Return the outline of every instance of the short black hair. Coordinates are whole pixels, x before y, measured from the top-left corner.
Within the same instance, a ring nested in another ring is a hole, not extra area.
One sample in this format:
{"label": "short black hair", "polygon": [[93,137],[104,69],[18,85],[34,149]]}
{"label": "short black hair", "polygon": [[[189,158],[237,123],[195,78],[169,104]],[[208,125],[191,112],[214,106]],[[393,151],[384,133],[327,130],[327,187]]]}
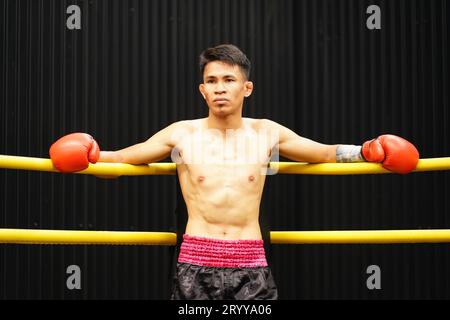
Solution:
{"label": "short black hair", "polygon": [[220,61],[232,65],[238,65],[248,81],[250,76],[251,62],[247,57],[237,46],[230,44],[222,44],[211,48],[209,48],[203,51],[200,56],[199,63],[200,70],[202,77],[206,66],[209,62],[216,61]]}

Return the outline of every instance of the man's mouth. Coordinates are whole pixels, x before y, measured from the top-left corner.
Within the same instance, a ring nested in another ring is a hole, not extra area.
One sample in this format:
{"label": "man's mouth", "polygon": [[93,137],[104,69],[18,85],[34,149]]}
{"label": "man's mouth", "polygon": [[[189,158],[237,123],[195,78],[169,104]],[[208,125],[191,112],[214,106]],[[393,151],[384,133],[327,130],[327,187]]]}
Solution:
{"label": "man's mouth", "polygon": [[213,100],[213,101],[217,103],[221,103],[228,102],[228,99],[224,98],[217,98]]}

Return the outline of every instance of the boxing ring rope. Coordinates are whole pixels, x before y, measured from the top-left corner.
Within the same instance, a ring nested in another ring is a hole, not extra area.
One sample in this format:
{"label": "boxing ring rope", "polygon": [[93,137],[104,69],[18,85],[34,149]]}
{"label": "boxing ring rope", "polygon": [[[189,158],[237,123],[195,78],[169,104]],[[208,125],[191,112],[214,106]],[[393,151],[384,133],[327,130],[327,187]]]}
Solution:
{"label": "boxing ring rope", "polygon": [[68,230],[54,230],[32,229],[0,229],[0,243],[25,244],[42,244],[77,245],[83,244],[124,245],[176,245],[176,234],[168,232],[147,232],[107,231],[90,231]]}
{"label": "boxing ring rope", "polygon": [[[0,243],[27,244],[65,244],[69,245],[80,244],[138,245],[176,245],[176,234],[165,232],[141,232],[105,231],[46,230],[19,229],[0,229]],[[450,242],[450,230],[440,229],[429,229],[425,230],[368,230],[346,231],[270,231],[270,240],[271,244],[383,244],[406,243],[441,243]],[[278,173],[291,174],[340,175],[349,174],[368,174],[391,173],[379,164],[375,163],[328,163],[312,164],[292,162],[270,162],[270,168]],[[161,175],[176,174],[176,163],[156,163],[140,166],[117,163],[98,163],[92,164],[85,170],[76,172],[82,174],[129,176],[144,175]],[[55,172],[59,172],[54,168],[50,159],[0,155],[0,168]],[[450,170],[450,157],[438,158],[420,159],[414,172],[445,170]]]}
{"label": "boxing ring rope", "polygon": [[[70,245],[92,245],[96,244],[107,245],[175,245],[177,237],[175,233],[162,232],[136,232],[114,231],[90,231],[56,230],[10,229],[0,229],[0,243],[21,244],[47,244]],[[450,242],[450,230],[436,229],[432,230],[369,230],[347,231],[274,231],[270,232],[270,240],[271,244],[384,244],[407,243],[441,243]]]}
{"label": "boxing ring rope", "polygon": [[[350,163],[326,163],[312,164],[297,162],[271,162],[269,167],[276,172],[284,174],[301,174],[324,175],[372,174],[386,174],[391,172],[383,168],[381,164],[364,162]],[[89,164],[89,168],[75,173],[80,174],[111,175],[123,176],[152,175],[172,175],[176,174],[176,163],[154,163],[146,165],[134,165],[119,163],[98,163],[94,164]],[[0,168],[55,172],[60,173],[54,168],[51,159],[14,156],[0,155]],[[444,157],[442,158],[436,158],[420,159],[416,168],[413,172],[435,171],[442,170],[450,170],[450,157]]]}

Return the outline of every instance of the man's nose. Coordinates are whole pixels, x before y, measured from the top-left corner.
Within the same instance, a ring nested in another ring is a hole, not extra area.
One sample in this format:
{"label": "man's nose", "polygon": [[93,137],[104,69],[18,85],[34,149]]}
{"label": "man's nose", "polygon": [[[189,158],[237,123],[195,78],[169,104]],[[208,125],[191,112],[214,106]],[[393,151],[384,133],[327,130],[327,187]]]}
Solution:
{"label": "man's nose", "polygon": [[218,93],[222,93],[226,91],[226,90],[225,86],[223,82],[219,81],[218,83],[217,81],[217,84],[215,88],[215,92]]}

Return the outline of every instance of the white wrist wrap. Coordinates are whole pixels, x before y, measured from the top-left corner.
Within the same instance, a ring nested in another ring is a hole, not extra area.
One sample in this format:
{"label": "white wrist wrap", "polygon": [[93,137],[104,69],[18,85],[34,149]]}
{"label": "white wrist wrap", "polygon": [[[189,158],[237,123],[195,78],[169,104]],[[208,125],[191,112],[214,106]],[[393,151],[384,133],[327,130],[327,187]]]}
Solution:
{"label": "white wrist wrap", "polygon": [[365,161],[361,154],[361,150],[362,146],[350,145],[339,145],[336,150],[336,162],[358,162]]}

